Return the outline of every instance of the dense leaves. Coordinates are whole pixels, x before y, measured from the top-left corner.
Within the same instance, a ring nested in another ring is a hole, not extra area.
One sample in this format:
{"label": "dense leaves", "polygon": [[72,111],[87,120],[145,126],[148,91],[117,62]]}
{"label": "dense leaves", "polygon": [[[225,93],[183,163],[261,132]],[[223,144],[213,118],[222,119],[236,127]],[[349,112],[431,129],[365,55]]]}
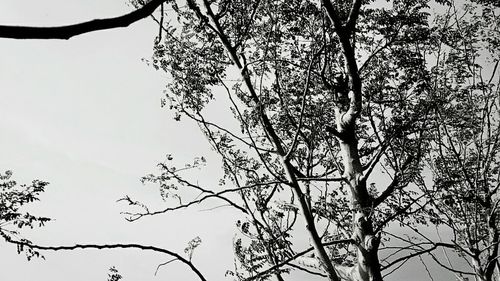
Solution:
{"label": "dense leaves", "polygon": [[[24,227],[28,227],[32,228],[36,226],[43,226],[45,222],[49,221],[49,218],[35,216],[22,210],[23,206],[38,200],[39,195],[44,191],[45,187],[48,183],[43,181],[35,180],[29,185],[18,185],[17,182],[11,179],[12,175],[12,171],[7,171],[3,174],[0,174],[0,234],[6,241],[19,240],[20,235],[19,230]],[[18,251],[20,252],[25,250],[27,258],[30,259],[34,256],[39,256],[39,253],[30,248],[24,249],[22,246],[18,245]],[[28,240],[20,239],[24,241]]]}

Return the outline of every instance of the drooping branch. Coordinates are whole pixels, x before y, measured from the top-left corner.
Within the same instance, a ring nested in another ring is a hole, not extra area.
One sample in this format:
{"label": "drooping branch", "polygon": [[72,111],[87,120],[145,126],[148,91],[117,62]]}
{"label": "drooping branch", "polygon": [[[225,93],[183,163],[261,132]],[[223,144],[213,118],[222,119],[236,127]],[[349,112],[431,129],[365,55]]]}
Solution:
{"label": "drooping branch", "polygon": [[204,276],[193,263],[189,260],[176,253],[166,249],[160,248],[153,246],[149,246],[137,244],[100,244],[102,245],[94,244],[78,244],[70,246],[44,246],[33,244],[23,241],[9,240],[8,242],[18,245],[20,247],[26,247],[39,250],[64,251],[80,249],[137,249],[162,253],[173,257],[186,265],[198,276],[201,281],[208,281]]}
{"label": "drooping branch", "polygon": [[18,26],[0,25],[0,38],[23,39],[64,39],[66,40],[78,35],[95,31],[126,27],[149,16],[161,5],[167,1],[165,0],[151,0],[144,5],[144,6],[124,15],[116,17],[101,19],[97,19],[70,25],[47,27],[23,26]]}

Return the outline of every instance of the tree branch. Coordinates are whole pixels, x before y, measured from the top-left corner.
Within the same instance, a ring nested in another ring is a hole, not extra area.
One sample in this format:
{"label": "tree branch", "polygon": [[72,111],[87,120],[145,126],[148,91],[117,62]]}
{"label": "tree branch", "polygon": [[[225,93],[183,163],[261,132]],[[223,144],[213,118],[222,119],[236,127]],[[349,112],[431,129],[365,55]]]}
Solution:
{"label": "tree branch", "polygon": [[42,246],[21,241],[9,240],[8,242],[15,244],[21,247],[27,247],[40,250],[47,250],[58,251],[65,250],[88,249],[135,249],[146,250],[163,253],[171,256],[175,258],[186,265],[198,276],[201,281],[207,281],[201,272],[196,268],[192,262],[178,254],[174,252],[165,249],[152,246],[148,246],[137,244],[105,244],[101,245],[93,244],[78,244],[71,246]]}
{"label": "tree branch", "polygon": [[306,98],[309,87],[312,67],[315,60],[321,53],[325,46],[323,45],[317,53],[315,53],[310,62],[306,73],[306,80],[302,96],[301,109],[299,119],[299,121],[293,141],[288,151],[285,156],[285,159],[289,159],[293,152],[297,144],[298,138],[300,134],[303,125],[303,121],[306,104]]}
{"label": "tree branch", "polygon": [[347,179],[342,177],[336,178],[330,178],[324,177],[326,178],[316,177],[297,177],[297,181],[308,182],[345,182],[346,180]]}
{"label": "tree branch", "polygon": [[[414,252],[414,253],[401,257],[391,262],[386,265],[381,267],[381,270],[385,270],[401,262],[404,262],[409,259],[415,257],[431,252],[439,247],[443,247],[447,248],[456,249],[456,246],[452,244],[451,244],[439,242],[435,243],[429,248]],[[460,272],[464,274],[470,274],[467,272]]]}
{"label": "tree branch", "polygon": [[[198,199],[190,201],[184,204],[155,211],[150,211],[146,209],[146,212],[140,213],[122,212],[122,214],[130,216],[125,219],[131,222],[135,221],[145,216],[152,216],[157,215],[190,207],[190,206],[201,203],[211,198],[217,198],[227,202],[230,206],[235,208],[248,215],[248,211],[244,208],[238,205],[222,195],[229,193],[241,192],[243,190],[248,189],[252,189],[256,187],[274,184],[281,183],[280,181],[272,181],[274,182],[259,183],[230,189],[226,189],[216,193],[212,191],[204,189],[201,191],[204,193],[209,193]],[[139,205],[138,202],[134,202],[128,196],[117,201],[125,201],[131,205]],[[184,184],[189,184],[186,180]]]}
{"label": "tree branch", "polygon": [[355,0],[350,11],[346,24],[346,28],[349,30],[354,30],[359,14],[362,2],[361,0]]}
{"label": "tree branch", "polygon": [[361,182],[366,182],[369,177],[373,171],[375,167],[379,162],[382,156],[385,152],[388,147],[389,147],[390,141],[391,140],[387,140],[380,144],[380,149],[377,154],[373,157],[366,168],[366,170],[361,180]]}
{"label": "tree branch", "polygon": [[135,22],[143,19],[151,15],[157,8],[163,4],[167,0],[151,0],[143,6],[134,11],[124,15],[112,18],[96,19],[80,23],[70,25],[49,27],[19,26],[12,26],[0,25],[0,38],[23,39],[64,39],[66,40],[78,35],[95,31],[111,29],[122,27],[126,27]]}

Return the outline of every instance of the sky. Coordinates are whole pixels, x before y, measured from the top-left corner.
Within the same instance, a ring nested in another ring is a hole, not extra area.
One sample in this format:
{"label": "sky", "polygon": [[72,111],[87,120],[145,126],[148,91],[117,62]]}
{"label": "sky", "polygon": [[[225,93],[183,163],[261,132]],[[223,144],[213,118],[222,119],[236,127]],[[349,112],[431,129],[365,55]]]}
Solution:
{"label": "sky", "polygon": [[[162,247],[181,253],[191,239],[199,235],[203,243],[195,253],[193,262],[217,252],[221,259],[220,263],[200,264],[200,269],[213,280],[222,280],[227,264],[231,264],[232,220],[210,220],[214,215],[224,218],[228,216],[223,209],[211,211],[188,210],[129,224],[119,212],[130,210],[127,205],[115,201],[126,195],[152,203],[159,202],[159,192],[155,186],[143,186],[139,180],[144,175],[157,171],[156,164],[163,161],[167,153],[172,153],[179,164],[190,162],[193,157],[209,153],[209,147],[196,125],[185,122],[181,123],[173,121],[171,112],[160,107],[160,100],[163,96],[165,76],[141,60],[151,57],[153,41],[158,31],[152,20],[143,20],[127,28],[86,34],[67,41],[21,41],[0,39],[0,132],[0,170],[13,170],[13,177],[20,183],[27,183],[36,178],[50,182],[40,201],[29,207],[32,213],[55,218],[46,227],[22,232],[24,237],[42,245],[65,245],[77,243],[140,243]],[[44,252],[46,260],[35,260],[28,263],[23,255],[18,255],[14,246],[0,241],[1,281],[45,280],[107,280],[107,269],[114,265],[127,280],[159,280],[168,277],[174,280],[195,280],[195,276],[179,264],[172,263],[160,269],[158,275],[154,276],[157,265],[168,260],[166,256],[134,250],[102,251]],[[31,1],[1,0],[0,23],[43,26],[66,24],[97,18],[116,16],[132,10],[123,0],[107,1],[88,0],[84,1]],[[210,181],[208,174],[218,171],[200,171],[200,175]],[[210,229],[210,236],[205,235],[203,229]]]}
{"label": "sky", "polygon": [[[55,219],[42,228],[22,231],[23,236],[41,245],[136,243],[161,247],[181,253],[191,239],[199,235],[203,244],[196,250],[193,261],[209,280],[231,280],[223,276],[233,263],[232,244],[235,221],[232,211],[222,208],[209,211],[198,208],[143,219],[133,223],[127,222],[121,212],[131,209],[116,200],[126,195],[160,207],[159,192],[155,186],[143,185],[139,178],[156,170],[156,164],[164,160],[166,154],[172,154],[179,165],[190,162],[194,157],[203,155],[209,159],[207,168],[199,171],[196,180],[209,186],[217,183],[220,166],[196,125],[185,121],[175,122],[170,111],[160,108],[166,77],[142,61],[151,57],[154,38],[159,31],[153,20],[145,19],[126,28],[84,34],[67,41],[47,41],[39,40],[19,41],[0,38],[0,171],[12,170],[17,181],[22,184],[38,179],[50,182],[40,201],[29,206],[29,212]],[[1,242],[0,243],[0,281],[53,280],[107,280],[108,267],[115,266],[126,280],[197,280],[196,276],[178,262],[161,267],[155,277],[156,266],[169,260],[167,256],[135,250],[82,250],[62,252],[44,252],[45,260],[38,259],[27,262],[24,255],[17,255],[15,246]],[[28,1],[0,0],[0,24],[49,26],[74,23],[91,19],[121,15],[133,9],[123,0],[66,0]],[[422,280],[423,268],[415,265],[394,278],[403,277],[407,280]]]}

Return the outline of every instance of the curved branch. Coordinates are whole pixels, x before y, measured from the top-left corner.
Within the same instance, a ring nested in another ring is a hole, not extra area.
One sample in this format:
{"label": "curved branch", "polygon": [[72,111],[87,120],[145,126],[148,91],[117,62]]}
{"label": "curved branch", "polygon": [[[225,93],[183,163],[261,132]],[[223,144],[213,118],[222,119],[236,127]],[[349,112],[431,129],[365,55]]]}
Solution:
{"label": "curved branch", "polygon": [[373,200],[373,206],[375,207],[379,205],[383,202],[396,190],[403,179],[405,170],[409,167],[414,158],[414,157],[410,155],[403,164],[400,171],[396,174],[393,180],[387,187],[378,197]]}
{"label": "curved branch", "polygon": [[133,23],[143,19],[151,15],[157,8],[163,4],[167,0],[151,0],[143,6],[134,11],[124,15],[112,18],[96,19],[76,24],[61,26],[45,27],[23,26],[14,26],[0,25],[0,38],[23,39],[64,39],[66,40],[78,35],[95,31],[111,29],[122,27],[126,27]]}
{"label": "curved branch", "polygon": [[186,265],[198,276],[201,281],[207,281],[201,272],[196,268],[192,262],[178,254],[174,252],[165,249],[152,246],[148,246],[137,244],[105,244],[101,245],[93,244],[78,244],[71,246],[42,246],[21,241],[10,240],[9,242],[17,245],[21,247],[27,247],[39,250],[46,250],[59,251],[64,250],[87,249],[135,249],[146,250],[163,253],[171,256],[175,258]]}

